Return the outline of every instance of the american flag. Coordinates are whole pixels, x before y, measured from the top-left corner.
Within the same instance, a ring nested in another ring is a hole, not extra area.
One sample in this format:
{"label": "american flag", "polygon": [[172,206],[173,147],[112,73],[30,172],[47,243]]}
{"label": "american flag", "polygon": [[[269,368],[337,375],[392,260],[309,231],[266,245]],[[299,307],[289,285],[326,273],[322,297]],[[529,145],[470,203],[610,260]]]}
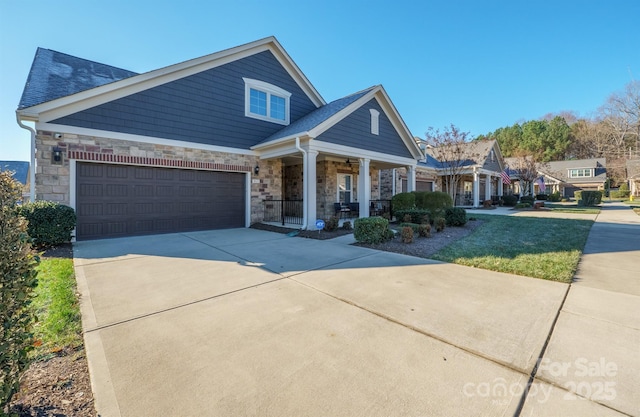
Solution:
{"label": "american flag", "polygon": [[540,192],[540,193],[544,193],[546,189],[545,182],[544,183],[544,178],[542,175],[538,180],[538,184]]}
{"label": "american flag", "polygon": [[511,182],[510,177],[508,171],[508,167],[506,167],[504,171],[502,171],[500,175],[502,179],[503,184],[509,185]]}

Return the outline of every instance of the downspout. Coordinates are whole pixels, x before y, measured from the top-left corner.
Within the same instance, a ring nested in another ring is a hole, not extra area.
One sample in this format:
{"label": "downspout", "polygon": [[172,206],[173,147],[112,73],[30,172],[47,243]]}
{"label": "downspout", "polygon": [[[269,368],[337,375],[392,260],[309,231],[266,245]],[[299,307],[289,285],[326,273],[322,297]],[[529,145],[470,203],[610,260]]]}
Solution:
{"label": "downspout", "polygon": [[300,146],[300,141],[299,137],[296,137],[295,142],[296,149],[300,151],[303,155],[303,223],[302,230],[306,230],[307,226],[307,207],[306,205],[308,201],[308,186],[307,164],[308,163],[307,158],[307,154],[305,150]]}
{"label": "downspout", "polygon": [[16,111],[16,118],[17,122],[20,127],[29,131],[31,138],[30,164],[30,202],[35,202],[35,174],[36,170],[35,163],[35,143],[36,131],[32,128],[24,124],[20,118],[18,113]]}

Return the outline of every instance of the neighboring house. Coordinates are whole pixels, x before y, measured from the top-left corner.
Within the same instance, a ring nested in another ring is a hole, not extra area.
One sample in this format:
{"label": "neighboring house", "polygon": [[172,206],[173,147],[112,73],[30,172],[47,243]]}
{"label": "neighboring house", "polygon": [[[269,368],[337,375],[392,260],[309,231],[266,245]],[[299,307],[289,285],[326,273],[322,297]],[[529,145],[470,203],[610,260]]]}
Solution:
{"label": "neighboring house", "polygon": [[[460,178],[456,195],[455,206],[480,207],[484,201],[489,200],[497,201],[504,191],[501,173],[504,168],[504,161],[497,140],[475,140],[464,144],[463,154],[466,158],[460,165]],[[448,172],[448,162],[437,160],[440,154],[436,148],[431,147],[424,145],[427,156],[425,160],[418,164],[418,171],[424,170],[429,172],[434,169],[438,177],[435,188],[441,191],[446,191],[445,178]]]}
{"label": "neighboring house", "polygon": [[[544,184],[544,193],[549,194],[555,192],[559,192],[562,197],[570,198],[574,196],[575,191],[584,190],[599,190],[604,189],[604,185],[607,179],[606,166],[606,158],[591,158],[592,159],[555,161],[538,164],[538,170],[539,178],[543,178]],[[514,194],[522,194],[522,187],[520,187],[518,174],[516,169],[518,162],[518,158],[506,158],[505,162],[509,168],[509,173],[512,181]],[[534,182],[534,195],[541,192],[539,180]]]}
{"label": "neighboring house", "polygon": [[263,221],[286,200],[298,200],[285,209],[301,219],[302,226],[314,230],[317,217],[326,219],[335,213],[334,203],[356,203],[360,217],[368,217],[370,204],[381,196],[380,171],[404,168],[414,172],[423,154],[382,86],[373,86],[327,104],[275,38],[271,37],[142,74],[43,49],[37,50],[17,112],[18,122],[35,122],[33,136],[37,166],[35,190],[37,199],[55,200],[74,207],[77,215],[76,239],[88,239],[221,228],[244,227]]}
{"label": "neighboring house", "polygon": [[635,196],[640,196],[640,159],[628,159],[626,162],[626,168],[627,178],[629,185],[630,195]]}
{"label": "neighboring house", "polygon": [[23,188],[22,193],[22,197],[24,201],[29,201],[29,162],[21,161],[0,161],[0,171],[8,171],[13,172],[13,176],[16,180],[22,184]]}

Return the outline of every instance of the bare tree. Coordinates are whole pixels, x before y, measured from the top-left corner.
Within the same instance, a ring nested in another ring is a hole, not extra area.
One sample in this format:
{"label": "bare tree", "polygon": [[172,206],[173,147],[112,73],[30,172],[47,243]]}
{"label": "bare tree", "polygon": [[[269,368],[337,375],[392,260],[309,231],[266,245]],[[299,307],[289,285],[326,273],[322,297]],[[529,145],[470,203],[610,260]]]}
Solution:
{"label": "bare tree", "polygon": [[450,196],[455,204],[458,191],[458,187],[462,176],[468,168],[476,164],[479,155],[475,153],[475,149],[470,142],[470,133],[461,131],[455,125],[451,124],[442,131],[430,127],[426,133],[426,140],[428,145],[427,152],[441,163],[439,169],[442,175],[443,181],[443,187]]}
{"label": "bare tree", "polygon": [[612,143],[617,149],[617,153],[623,155],[629,147],[637,151],[640,138],[640,81],[632,81],[626,85],[623,91],[612,94],[604,105],[600,109],[600,113],[602,120],[610,129]]}
{"label": "bare tree", "polygon": [[538,162],[532,155],[520,154],[515,159],[515,161],[510,168],[516,172],[520,182],[521,191],[522,195],[533,196],[535,182],[540,176],[539,172],[549,169],[548,164],[542,162]]}

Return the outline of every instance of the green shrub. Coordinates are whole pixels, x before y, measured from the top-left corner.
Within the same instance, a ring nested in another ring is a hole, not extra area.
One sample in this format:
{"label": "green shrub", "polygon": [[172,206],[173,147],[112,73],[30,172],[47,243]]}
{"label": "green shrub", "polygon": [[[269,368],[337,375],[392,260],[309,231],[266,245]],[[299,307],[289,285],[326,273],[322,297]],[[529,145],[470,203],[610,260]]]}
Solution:
{"label": "green shrub", "polygon": [[602,195],[602,191],[591,191],[583,190],[580,194],[580,198],[578,201],[578,205],[588,207],[595,206],[601,203]]}
{"label": "green shrub", "polygon": [[398,193],[392,197],[392,204],[391,202],[392,210],[392,215],[399,219],[397,212],[401,210],[406,210],[411,209],[415,207],[415,194],[411,193]]}
{"label": "green shrub", "polygon": [[412,228],[407,226],[408,227],[403,227],[402,230],[401,235],[403,243],[412,243],[414,238],[414,232]]}
{"label": "green shrub", "polygon": [[620,186],[618,190],[611,190],[610,192],[610,196],[611,198],[622,199],[628,198],[630,196],[630,192],[628,184],[625,182],[620,185]]}
{"label": "green shrub", "polygon": [[34,318],[29,306],[33,297],[33,291],[37,284],[37,276],[36,267],[39,259],[32,250],[31,239],[28,234],[26,220],[18,214],[17,202],[21,199],[21,185],[6,171],[0,173],[0,415],[15,392],[18,392],[20,375],[28,366],[28,352],[32,349],[33,343],[31,329]]}
{"label": "green shrub", "polygon": [[419,233],[419,229],[421,225],[419,224],[414,223],[410,222],[402,222],[404,223],[400,223],[399,226],[401,229],[405,227],[410,227],[413,229],[414,233],[418,234]]}
{"label": "green shrub", "polygon": [[562,197],[559,191],[555,191],[557,192],[554,192],[549,195],[549,201],[554,202],[560,202]]}
{"label": "green shrub", "polygon": [[55,202],[47,201],[37,201],[24,204],[19,209],[19,214],[27,219],[28,223],[28,232],[32,239],[35,246],[44,248],[66,243],[71,241],[71,233],[75,227],[76,223],[76,216],[74,210],[70,207]]}
{"label": "green shrub", "polygon": [[[416,224],[424,223],[428,223],[430,214],[428,210],[422,209],[416,209],[412,209],[400,210],[396,212],[396,218],[403,222],[418,223]],[[426,221],[424,220],[426,216]]]}
{"label": "green shrub", "polygon": [[449,207],[453,207],[453,202],[451,197],[448,193],[437,191],[432,192],[426,192],[424,198],[423,207],[417,207],[428,210],[430,214],[433,218],[438,217],[444,216],[445,209]]}
{"label": "green shrub", "polygon": [[343,224],[342,228],[345,230],[352,230],[352,225],[351,221],[345,221]]}
{"label": "green shrub", "polygon": [[546,194],[537,194],[536,197],[537,200],[548,200],[549,196]]}
{"label": "green shrub", "polygon": [[324,230],[329,232],[337,230],[339,226],[339,218],[336,216],[332,216],[326,221],[324,226]]}
{"label": "green shrub", "polygon": [[354,238],[359,242],[373,244],[383,242],[393,237],[393,233],[389,228],[389,221],[381,217],[370,217],[368,218],[359,218],[355,220],[354,226]]}
{"label": "green shrub", "polygon": [[464,226],[467,222],[467,214],[465,209],[460,207],[450,207],[445,210],[445,218],[447,226]]}
{"label": "green shrub", "polygon": [[520,199],[520,203],[527,203],[531,205],[533,205],[534,201],[535,201],[535,197],[531,196],[522,196]]}
{"label": "green shrub", "polygon": [[504,206],[508,206],[512,207],[516,205],[518,201],[518,196],[516,195],[505,195],[502,197]]}
{"label": "green shrub", "polygon": [[416,191],[415,191],[411,193],[413,193],[415,197],[415,207],[421,209],[426,208],[428,203],[427,201],[428,197],[426,196],[432,192]]}
{"label": "green shrub", "polygon": [[532,204],[528,203],[517,203],[515,207],[516,209],[531,208],[532,206]]}
{"label": "green shrub", "polygon": [[418,230],[418,232],[419,236],[429,238],[427,237],[431,237],[431,225],[427,223],[425,224],[420,224]]}
{"label": "green shrub", "polygon": [[444,230],[446,225],[446,219],[443,217],[436,217],[434,221],[436,232],[440,232]]}

